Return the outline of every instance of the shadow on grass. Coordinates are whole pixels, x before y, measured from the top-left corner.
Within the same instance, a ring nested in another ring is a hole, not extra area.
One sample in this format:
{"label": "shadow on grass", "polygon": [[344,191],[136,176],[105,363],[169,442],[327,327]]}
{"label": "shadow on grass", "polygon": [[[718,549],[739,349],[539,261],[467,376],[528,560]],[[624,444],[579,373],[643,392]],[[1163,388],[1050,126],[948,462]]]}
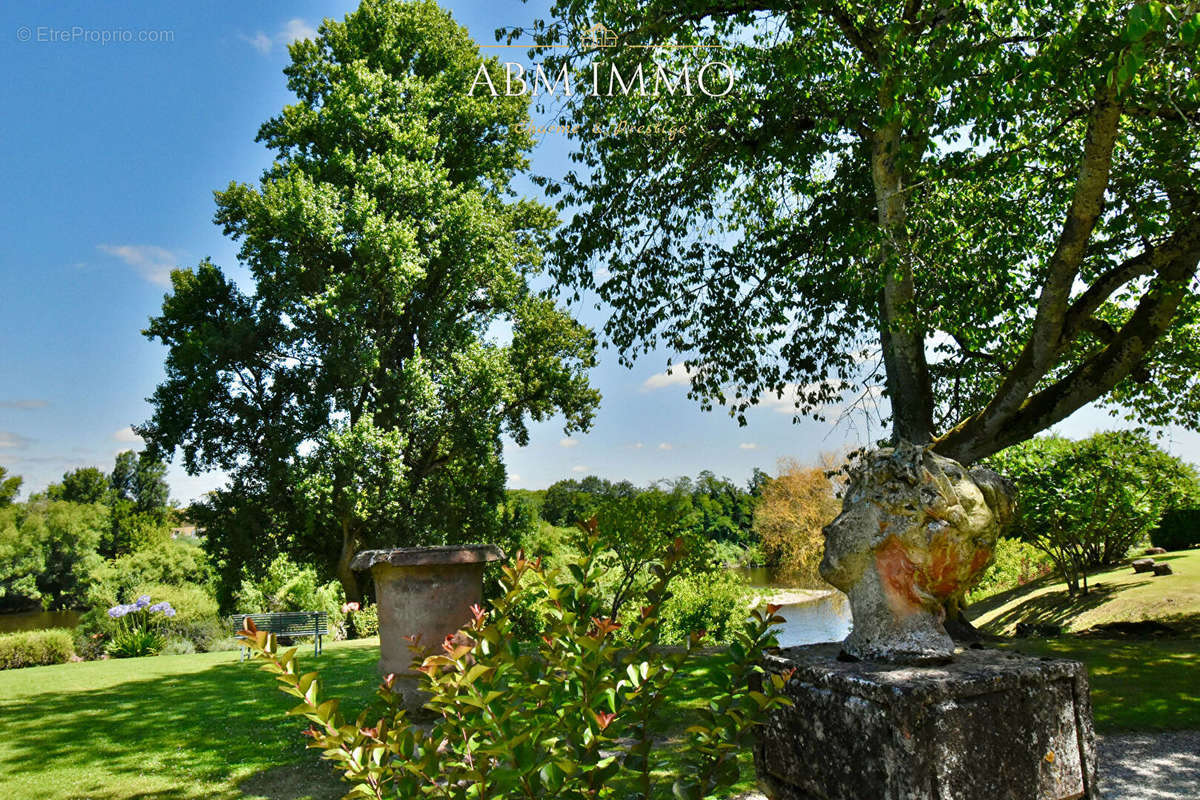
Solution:
{"label": "shadow on grass", "polygon": [[1142,581],[1118,584],[1104,583],[1091,586],[1087,594],[1070,596],[1065,588],[1047,592],[1030,598],[993,618],[986,627],[989,632],[997,633],[1009,629],[1019,622],[1062,625],[1081,614],[1094,609],[1112,600],[1123,592],[1144,585],[1149,581]]}
{"label": "shadow on grass", "polygon": [[[234,654],[229,661],[196,672],[137,679],[138,665],[152,659],[132,659],[120,662],[132,679],[112,687],[79,691],[45,691],[0,700],[0,714],[5,734],[0,747],[0,776],[23,782],[69,770],[86,778],[73,795],[100,799],[153,797],[168,800],[202,797],[236,798],[244,795],[233,786],[232,775],[254,773],[241,781],[246,792],[275,800],[338,797],[347,789],[304,743],[305,720],[283,716],[296,701],[278,691],[274,679],[254,663],[238,664]],[[348,712],[368,705],[378,681],[374,669],[377,652],[372,648],[332,649],[318,659],[301,657],[301,669],[320,669],[324,695],[345,697]],[[139,793],[147,776],[161,780],[171,788]]]}
{"label": "shadow on grass", "polygon": [[1200,729],[1200,686],[1195,677],[1200,671],[1200,652],[1196,640],[1187,638],[1120,640],[1067,636],[1049,640],[1008,640],[1002,647],[1035,656],[1066,658],[1084,662],[1088,668],[1096,727],[1099,731]]}

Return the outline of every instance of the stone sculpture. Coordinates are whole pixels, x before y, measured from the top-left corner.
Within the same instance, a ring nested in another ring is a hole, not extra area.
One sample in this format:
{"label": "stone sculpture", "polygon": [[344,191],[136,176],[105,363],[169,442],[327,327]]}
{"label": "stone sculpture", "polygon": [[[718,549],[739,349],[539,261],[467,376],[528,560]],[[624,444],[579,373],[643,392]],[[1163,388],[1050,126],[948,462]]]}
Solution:
{"label": "stone sculpture", "polygon": [[945,663],[953,656],[955,647],[943,624],[947,604],[954,608],[991,562],[1000,528],[1012,518],[1011,488],[999,475],[984,468],[969,469],[924,447],[903,443],[867,453],[851,470],[841,514],[825,528],[825,553],[819,569],[823,578],[849,596],[854,628],[841,647],[847,657],[901,664]]}

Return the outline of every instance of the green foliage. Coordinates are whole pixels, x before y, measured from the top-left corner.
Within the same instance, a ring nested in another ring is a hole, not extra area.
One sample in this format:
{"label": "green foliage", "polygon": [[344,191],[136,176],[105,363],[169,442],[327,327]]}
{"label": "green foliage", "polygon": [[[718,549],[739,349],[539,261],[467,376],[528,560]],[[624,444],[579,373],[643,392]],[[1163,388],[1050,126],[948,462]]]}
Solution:
{"label": "green foliage", "polygon": [[[546,102],[580,134],[575,168],[564,177],[541,180],[570,220],[556,240],[552,259],[559,282],[610,307],[605,332],[625,361],[659,348],[685,361],[693,395],[706,408],[721,404],[740,420],[766,396],[794,404],[795,414],[818,417],[884,389],[897,435],[969,463],[1042,431],[1088,403],[1104,399],[1148,425],[1169,422],[1200,429],[1200,287],[1194,280],[1200,249],[1200,145],[1200,93],[1193,3],[991,0],[968,3],[764,3],[556,0],[545,23],[512,35],[548,45],[534,55],[553,76],[564,66],[589,85],[596,67],[602,89],[613,66],[627,79],[642,67],[646,94],[599,102],[584,91]],[[714,54],[735,73],[729,93],[709,96],[696,88],[697,72]],[[577,33],[598,20],[619,33],[617,45],[597,51],[580,44]],[[690,69],[691,91],[653,91],[658,68],[674,79]],[[648,43],[680,45],[647,54]]]}
{"label": "green foliage", "polygon": [[1070,592],[1087,591],[1087,570],[1122,560],[1130,548],[1142,541],[1167,509],[1189,503],[1197,494],[1196,470],[1155,446],[1142,432],[1125,431],[1096,434],[1078,442],[1055,436],[1038,437],[992,457],[991,466],[1016,484],[1018,505],[1013,534],[1049,554]]}
{"label": "green foliage", "polygon": [[195,645],[190,640],[182,638],[168,638],[160,653],[162,655],[190,655],[197,652]]}
{"label": "green foliage", "polygon": [[344,615],[341,609],[345,601],[341,586],[335,581],[322,583],[314,567],[307,565],[302,566],[292,562],[287,556],[281,555],[274,559],[261,575],[245,575],[236,596],[236,612],[241,613],[261,613],[291,611],[324,611],[328,613],[331,630],[341,625]]}
{"label": "green foliage", "polygon": [[993,561],[967,597],[967,602],[974,603],[996,594],[1021,586],[1048,574],[1054,570],[1053,562],[1046,553],[1029,543],[1016,538],[1003,537],[998,540]]}
{"label": "green foliage", "polygon": [[[426,706],[436,717],[431,730],[411,724],[392,689],[395,676],[388,677],[378,693],[386,709],[376,722],[365,712],[349,725],[335,701],[323,700],[318,673],[298,674],[295,648],[281,653],[271,635],[250,629],[242,635],[287,693],[301,700],[291,713],[310,719],[312,743],[354,786],[349,796],[390,797],[667,798],[699,800],[735,783],[739,776],[737,756],[766,712],[788,702],[780,693],[785,677],[766,673],[758,664],[762,649],[772,644],[771,626],[780,621],[772,608],[754,613],[735,638],[729,667],[717,677],[716,690],[681,743],[671,742],[673,768],[663,777],[663,756],[651,733],[651,722],[665,700],[668,688],[687,670],[699,637],[689,637],[687,651],[664,653],[657,648],[660,606],[680,565],[677,551],[668,552],[657,566],[649,603],[618,640],[614,633],[621,625],[606,615],[607,599],[595,594],[602,567],[594,520],[581,544],[584,552],[561,573],[521,559],[504,569],[504,592],[490,612],[476,606],[460,635],[447,638],[439,652],[420,659],[420,684],[431,695]],[[545,597],[545,633],[534,649],[523,647],[512,634],[506,609],[522,592],[535,592]]]}
{"label": "green foliage", "polygon": [[83,605],[95,572],[102,561],[96,551],[107,523],[106,511],[103,506],[74,504],[69,502],[42,499],[0,508],[0,607],[20,608],[39,604],[46,608],[76,608]]}
{"label": "green foliage", "polygon": [[706,631],[706,639],[724,645],[736,639],[741,626],[750,610],[751,593],[739,578],[727,570],[702,573],[686,573],[671,584],[671,595],[662,605],[660,613],[660,637],[663,644],[679,644],[685,642],[694,631]]}
{"label": "green foliage", "polygon": [[194,585],[145,584],[139,587],[138,592],[169,603],[175,612],[174,616],[159,620],[159,630],[168,638],[187,640],[197,651],[207,651],[213,648],[217,642],[229,636],[229,630],[220,617],[216,601],[202,587]]}
{"label": "green foliage", "polygon": [[[362,600],[349,560],[362,546],[430,544],[495,533],[503,491],[502,436],[526,444],[528,423],[562,414],[568,431],[588,427],[599,398],[585,374],[595,362],[594,336],[529,286],[556,217],[539,203],[516,197],[509,187],[534,141],[520,126],[528,119],[528,97],[471,98],[463,91],[482,66],[500,75],[499,62],[482,60],[467,31],[431,2],[369,1],[340,22],[327,18],[313,39],[295,42],[285,74],[297,101],[263,124],[258,136],[275,158],[256,185],[232,183],[217,193],[216,221],[239,243],[238,258],[250,278],[236,282],[210,261],[173,274],[171,292],[144,334],[167,347],[166,377],[152,398],[154,417],[138,431],[165,453],[180,448],[189,473],[220,467],[231,476],[223,497],[212,504],[211,514],[258,515],[255,526],[215,525],[214,558],[229,562],[231,574],[283,552],[339,577],[350,600]],[[379,454],[390,463],[360,461],[363,452]],[[305,458],[314,441],[321,456]]]}
{"label": "green foliage", "polygon": [[350,612],[348,616],[352,621],[354,631],[358,638],[367,638],[377,636],[379,632],[379,613],[377,604],[368,604]]}
{"label": "green foliage", "polygon": [[55,499],[84,504],[103,503],[107,502],[110,492],[108,477],[97,467],[83,467],[64,473],[61,484],[56,487],[52,486],[47,491],[53,497],[56,492],[59,496]]}
{"label": "green foliage", "polygon": [[72,643],[72,636],[70,631],[63,629],[44,629],[46,630],[27,631],[0,635],[0,670],[34,666],[64,663],[70,660],[75,654]]}
{"label": "green foliage", "polygon": [[205,586],[211,577],[207,557],[198,544],[168,538],[146,548],[105,561],[93,574],[87,597],[87,606],[108,608],[117,604],[121,598],[143,594],[148,586]]}
{"label": "green foliage", "polygon": [[1200,545],[1200,508],[1177,508],[1166,511],[1156,527],[1150,533],[1150,540],[1154,546],[1170,550],[1180,550]]}
{"label": "green foliage", "polygon": [[9,476],[6,468],[0,465],[0,508],[11,505],[14,501],[18,493],[23,482],[23,478],[19,476]]}
{"label": "green foliage", "polygon": [[159,632],[150,628],[132,628],[125,630],[120,630],[113,635],[106,648],[107,654],[115,658],[130,658],[157,655],[167,644],[166,638]]}
{"label": "green foliage", "polygon": [[558,481],[545,490],[537,500],[541,519],[555,526],[571,526],[598,513],[604,505],[632,499],[646,493],[666,492],[679,498],[679,517],[683,525],[711,542],[726,542],[744,545],[754,542],[753,517],[761,486],[753,483],[749,489],[744,489],[708,471],[703,471],[695,480],[685,477],[670,481],[662,481],[648,488],[637,487],[628,481],[613,482],[591,475],[579,480],[570,479]]}

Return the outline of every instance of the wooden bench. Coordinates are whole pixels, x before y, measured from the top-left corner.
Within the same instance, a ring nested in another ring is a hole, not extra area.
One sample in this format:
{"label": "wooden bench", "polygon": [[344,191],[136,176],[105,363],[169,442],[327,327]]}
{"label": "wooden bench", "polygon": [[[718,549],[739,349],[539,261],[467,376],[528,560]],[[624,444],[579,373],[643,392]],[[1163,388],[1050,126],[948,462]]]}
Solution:
{"label": "wooden bench", "polygon": [[[326,611],[316,612],[288,612],[235,614],[230,617],[230,622],[235,632],[245,629],[245,620],[252,620],[257,629],[280,636],[294,637],[299,636],[314,636],[314,655],[320,655],[322,651],[322,637],[329,635],[328,616]],[[241,647],[241,661],[248,657],[248,648]]]}

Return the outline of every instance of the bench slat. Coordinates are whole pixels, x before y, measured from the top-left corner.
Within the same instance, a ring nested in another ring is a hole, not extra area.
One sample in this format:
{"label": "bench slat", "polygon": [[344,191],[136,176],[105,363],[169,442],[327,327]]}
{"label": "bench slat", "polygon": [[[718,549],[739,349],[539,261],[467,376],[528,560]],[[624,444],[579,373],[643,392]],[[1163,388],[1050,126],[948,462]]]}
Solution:
{"label": "bench slat", "polygon": [[250,618],[258,629],[278,635],[329,635],[328,612],[276,612],[270,613],[235,614],[230,616],[230,622],[236,631],[243,627],[245,618]]}

